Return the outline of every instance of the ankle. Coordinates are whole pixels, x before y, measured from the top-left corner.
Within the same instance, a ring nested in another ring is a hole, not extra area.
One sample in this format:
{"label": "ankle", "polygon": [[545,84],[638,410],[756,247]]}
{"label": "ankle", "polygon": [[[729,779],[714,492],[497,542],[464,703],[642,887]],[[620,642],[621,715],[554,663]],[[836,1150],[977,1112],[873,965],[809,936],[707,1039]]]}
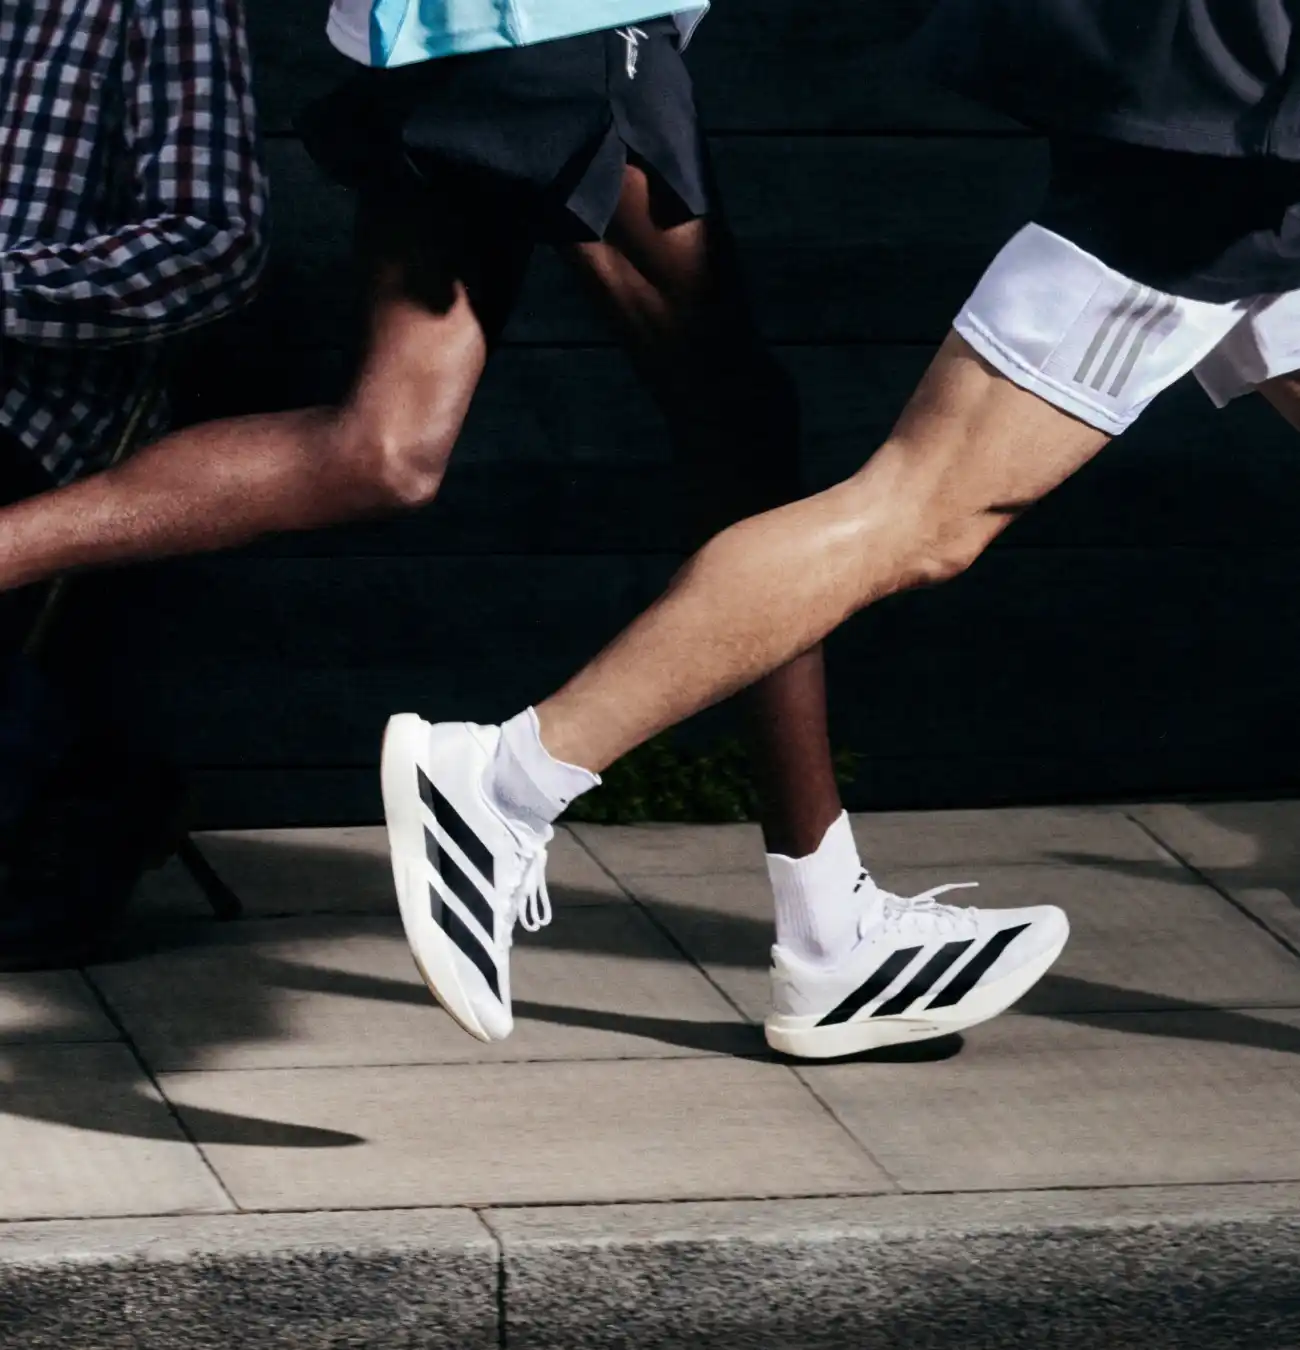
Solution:
{"label": "ankle", "polygon": [[800,859],[771,854],[766,858],[775,901],[777,945],[811,966],[836,964],[855,940],[864,909],[863,870],[847,814],[843,813],[832,823],[814,852]]}
{"label": "ankle", "polygon": [[499,744],[484,785],[489,800],[503,816],[525,826],[536,834],[544,833],[576,798],[601,783],[598,775],[554,757],[542,742],[539,721],[535,710],[529,708],[503,725]]}
{"label": "ankle", "polygon": [[547,755],[556,761],[576,767],[592,775],[598,775],[611,761],[597,762],[591,752],[589,731],[592,720],[589,713],[585,717],[578,713],[571,714],[566,707],[561,693],[529,710],[535,722],[538,740]]}

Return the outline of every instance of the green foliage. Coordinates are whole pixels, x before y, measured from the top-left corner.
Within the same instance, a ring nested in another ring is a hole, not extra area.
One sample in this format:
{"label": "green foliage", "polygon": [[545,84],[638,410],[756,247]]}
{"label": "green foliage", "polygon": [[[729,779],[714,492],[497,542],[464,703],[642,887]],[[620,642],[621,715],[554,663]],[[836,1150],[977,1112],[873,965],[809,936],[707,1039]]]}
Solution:
{"label": "green foliage", "polygon": [[[577,800],[566,815],[565,820],[607,824],[630,824],[652,822],[722,823],[758,820],[759,801],[745,745],[731,738],[704,750],[679,747],[668,734],[646,743],[606,771],[601,787]],[[859,756],[849,750],[835,754],[836,779],[842,784],[853,781]]]}

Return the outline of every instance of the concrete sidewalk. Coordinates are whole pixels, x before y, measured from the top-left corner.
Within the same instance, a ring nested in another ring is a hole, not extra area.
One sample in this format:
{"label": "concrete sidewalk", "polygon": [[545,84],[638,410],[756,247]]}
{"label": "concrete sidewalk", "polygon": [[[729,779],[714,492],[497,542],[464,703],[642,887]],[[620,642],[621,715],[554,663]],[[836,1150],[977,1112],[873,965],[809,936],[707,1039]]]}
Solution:
{"label": "concrete sidewalk", "polygon": [[801,1067],[773,1061],[761,1039],[771,915],[758,835],[748,827],[573,828],[553,851],[554,926],[515,948],[517,1034],[502,1047],[480,1047],[429,1003],[396,924],[380,830],[354,829],[207,836],[204,849],[249,906],[244,922],[218,925],[179,871],[150,877],[120,958],[81,973],[0,977],[0,1346],[440,1346],[1048,1346],[1299,1346],[1300,1330],[1300,803],[876,815],[855,822],[866,856],[885,885],[907,894],[947,880],[978,880],[980,904],[1062,903],[1075,931],[1057,971],[1013,1014],[954,1040],[853,1062]]}

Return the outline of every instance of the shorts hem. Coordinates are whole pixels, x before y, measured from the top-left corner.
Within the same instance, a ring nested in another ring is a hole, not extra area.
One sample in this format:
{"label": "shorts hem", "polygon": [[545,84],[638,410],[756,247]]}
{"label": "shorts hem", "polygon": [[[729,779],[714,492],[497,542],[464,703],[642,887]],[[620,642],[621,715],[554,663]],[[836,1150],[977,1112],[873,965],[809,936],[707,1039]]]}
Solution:
{"label": "shorts hem", "polygon": [[696,0],[676,10],[646,0],[646,5],[607,4],[607,12],[585,23],[562,17],[544,24],[514,13],[509,24],[433,34],[427,32],[410,42],[399,39],[382,59],[377,57],[368,38],[331,13],[325,31],[332,45],[348,58],[370,68],[389,69],[452,57],[537,46],[566,39],[614,31],[623,26],[668,18],[676,21],[679,50],[685,50],[709,8],[708,0]]}
{"label": "shorts hem", "polygon": [[1236,366],[1227,362],[1219,363],[1216,370],[1213,352],[1203,366],[1198,366],[1192,372],[1201,388],[1216,408],[1222,410],[1233,402],[1256,392],[1269,381],[1294,374],[1300,369],[1300,358],[1287,369],[1269,370],[1257,377],[1245,374]]}
{"label": "shorts hem", "polygon": [[371,66],[371,53],[368,39],[343,22],[333,11],[329,17],[326,27],[326,35],[331,44],[339,53],[363,66]]}
{"label": "shorts hem", "polygon": [[1259,388],[1259,384],[1243,379],[1216,379],[1203,372],[1198,368],[1192,372],[1199,386],[1217,410],[1222,410],[1236,400],[1255,392]]}
{"label": "shorts hem", "polygon": [[1005,377],[1060,410],[1111,436],[1119,436],[1136,421],[1142,410],[1138,409],[1125,419],[1101,408],[1031,366],[997,338],[968,310],[963,310],[953,324],[953,329]]}

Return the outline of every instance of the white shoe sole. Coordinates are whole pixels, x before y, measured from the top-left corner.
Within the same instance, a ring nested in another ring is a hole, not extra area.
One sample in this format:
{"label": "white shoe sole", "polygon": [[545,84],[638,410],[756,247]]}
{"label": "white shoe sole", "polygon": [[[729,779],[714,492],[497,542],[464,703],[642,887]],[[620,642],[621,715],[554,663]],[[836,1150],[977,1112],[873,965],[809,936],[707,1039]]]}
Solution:
{"label": "white shoe sole", "polygon": [[973,991],[955,1007],[925,1011],[922,1015],[905,1015],[877,1018],[866,1017],[840,1024],[819,1027],[817,1018],[772,1014],[764,1024],[767,1044],[780,1053],[800,1059],[830,1059],[853,1055],[900,1044],[927,1040],[960,1032],[994,1018],[1012,1006],[1043,977],[1059,957],[1069,937],[1068,925],[1060,940],[1040,956],[1004,976]]}
{"label": "white shoe sole", "polygon": [[427,772],[427,727],[417,714],[402,714],[391,717],[386,727],[381,754],[381,784],[393,876],[403,926],[417,970],[433,996],[461,1028],[480,1041],[489,1042],[493,1039],[482,1027],[458,975],[454,946],[430,914],[428,883],[425,877],[425,828],[414,773],[417,766]]}

